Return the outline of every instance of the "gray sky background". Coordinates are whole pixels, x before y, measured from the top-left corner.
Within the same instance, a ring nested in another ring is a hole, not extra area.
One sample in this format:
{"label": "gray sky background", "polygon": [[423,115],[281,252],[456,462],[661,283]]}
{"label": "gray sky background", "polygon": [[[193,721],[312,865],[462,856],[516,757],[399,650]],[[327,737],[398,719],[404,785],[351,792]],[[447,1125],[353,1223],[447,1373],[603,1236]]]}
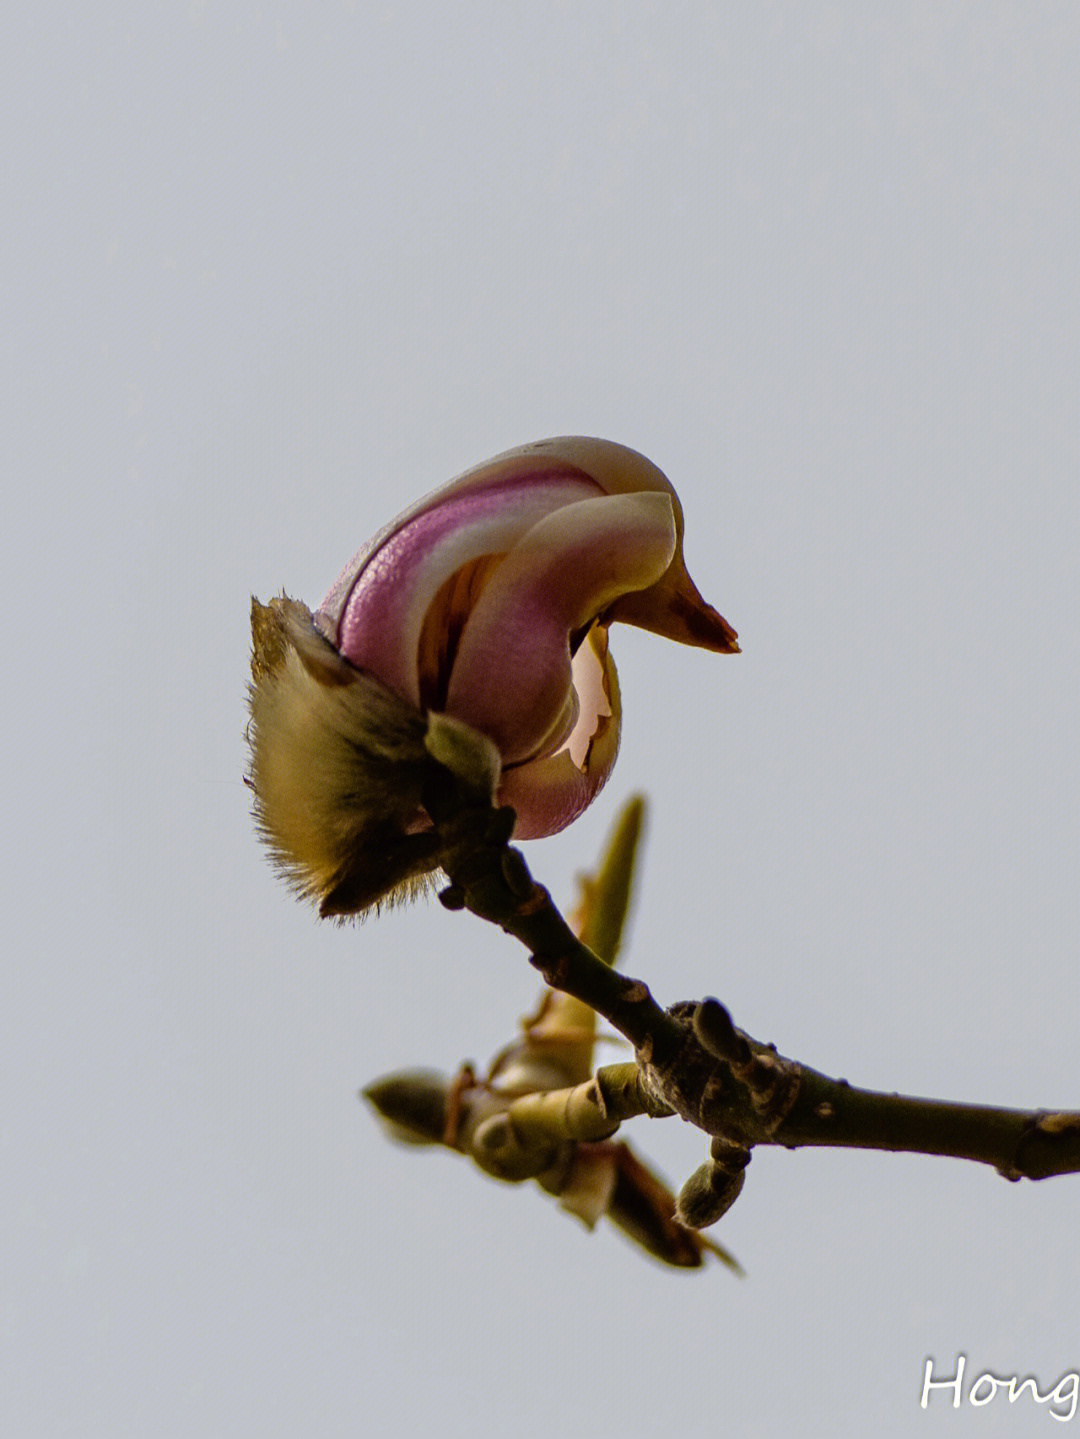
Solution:
{"label": "gray sky background", "polygon": [[[1053,1381],[1080,1366],[1078,1178],[1019,1186],[957,1161],[835,1152],[758,1152],[742,1198],[717,1231],[749,1273],[665,1271],[604,1226],[590,1236],[538,1192],[490,1184],[455,1156],[394,1149],[354,1098],[360,1083],[400,1066],[488,1059],[535,1000],[536,979],[511,941],[431,904],[352,929],[321,925],[277,882],[255,841],[242,776],[250,592],[319,599],[353,549],[411,499],[504,447],[559,433],[595,433],[639,447],[667,471],[684,499],[691,573],[740,633],[745,654],[725,660],[626,630],[612,633],[625,699],[624,749],[606,793],[577,827],[528,849],[536,874],[567,900],[626,795],[644,788],[653,810],[627,964],[665,1002],[716,992],[751,1032],[858,1084],[1019,1106],[1078,1106],[1078,548],[1080,544],[1080,12],[1074,4],[442,5],[36,5],[8,13],[3,41],[3,562],[9,680],[4,687],[2,1414],[14,1436],[500,1436],[1047,1434],[1056,1425],[1032,1404],[918,1408],[924,1360]],[[675,1179],[699,1164],[704,1141],[673,1123],[637,1122],[629,1135]]]}

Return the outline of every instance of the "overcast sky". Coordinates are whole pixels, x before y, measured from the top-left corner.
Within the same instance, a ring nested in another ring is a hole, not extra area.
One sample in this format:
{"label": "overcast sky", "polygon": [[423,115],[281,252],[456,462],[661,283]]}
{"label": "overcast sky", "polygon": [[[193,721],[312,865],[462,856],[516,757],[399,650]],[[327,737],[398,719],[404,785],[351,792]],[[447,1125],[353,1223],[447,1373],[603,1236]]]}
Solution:
{"label": "overcast sky", "polygon": [[[567,901],[627,794],[645,789],[652,812],[626,964],[665,1002],[717,993],[749,1031],[820,1068],[873,1087],[1018,1106],[1077,1106],[1080,807],[1077,553],[1080,546],[1080,9],[1060,4],[427,4],[14,6],[3,33],[3,565],[8,657],[4,694],[2,1426],[14,1436],[638,1436],[1048,1433],[1058,1426],[1031,1402],[918,1406],[924,1371],[1034,1375],[1044,1390],[1080,1365],[1079,1177],[1016,1185],[959,1161],[830,1151],[756,1152],[743,1196],[717,1230],[749,1275],[664,1270],[604,1225],[591,1235],[537,1191],[495,1185],[455,1156],[394,1149],[355,1098],[359,1085],[393,1068],[487,1060],[534,1002],[538,983],[520,949],[476,920],[425,904],[356,928],[320,924],[276,879],[256,841],[243,782],[249,594],[319,599],[353,550],[411,499],[503,448],[555,434],[594,433],[640,448],[668,473],[684,501],[690,571],[741,635],[743,655],[722,658],[614,630],[625,708],[623,752],[606,792],[576,827],[527,848],[536,875]],[[704,1157],[699,1133],[640,1119],[628,1135],[677,1182]]]}

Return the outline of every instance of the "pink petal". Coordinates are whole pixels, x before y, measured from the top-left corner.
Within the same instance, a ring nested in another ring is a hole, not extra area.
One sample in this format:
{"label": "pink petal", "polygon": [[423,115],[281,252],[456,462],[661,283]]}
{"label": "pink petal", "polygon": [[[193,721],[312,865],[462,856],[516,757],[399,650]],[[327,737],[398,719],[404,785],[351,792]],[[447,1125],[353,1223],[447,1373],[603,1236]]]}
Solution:
{"label": "pink petal", "polygon": [[461,566],[481,556],[502,554],[551,511],[598,493],[596,484],[568,466],[541,459],[525,466],[494,462],[452,483],[403,515],[353,558],[320,606],[316,619],[321,631],[354,665],[373,674],[410,702],[420,705],[418,649],[426,612],[440,586]]}
{"label": "pink petal", "polygon": [[591,498],[560,508],[536,523],[504,558],[481,593],[464,626],[450,678],[445,710],[492,737],[508,763],[549,754],[563,742],[573,724],[570,639],[626,592],[643,589],[661,578],[671,561],[676,540],[673,509],[669,493],[643,492]]}

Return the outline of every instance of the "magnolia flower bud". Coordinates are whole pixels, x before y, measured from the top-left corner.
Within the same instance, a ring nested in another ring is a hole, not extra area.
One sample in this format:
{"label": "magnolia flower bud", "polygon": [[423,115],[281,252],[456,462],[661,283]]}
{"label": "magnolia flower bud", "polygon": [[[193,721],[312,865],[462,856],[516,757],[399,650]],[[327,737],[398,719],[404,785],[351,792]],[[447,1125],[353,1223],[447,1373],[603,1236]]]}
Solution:
{"label": "magnolia flower bud", "polygon": [[620,699],[606,634],[611,621],[622,620],[670,638],[722,652],[737,652],[735,631],[701,597],[682,562],[682,510],[668,479],[642,455],[612,442],[563,437],[510,451],[460,476],[406,511],[351,560],[314,615],[294,600],[254,601],[250,739],[257,820],[278,862],[301,893],[319,900],[322,914],[349,914],[419,885],[439,866],[438,845],[422,802],[429,716],[449,716],[475,748],[475,766],[491,775],[496,801],[517,811],[515,838],[541,837],[564,828],[593,800],[612,769],[619,743]]}

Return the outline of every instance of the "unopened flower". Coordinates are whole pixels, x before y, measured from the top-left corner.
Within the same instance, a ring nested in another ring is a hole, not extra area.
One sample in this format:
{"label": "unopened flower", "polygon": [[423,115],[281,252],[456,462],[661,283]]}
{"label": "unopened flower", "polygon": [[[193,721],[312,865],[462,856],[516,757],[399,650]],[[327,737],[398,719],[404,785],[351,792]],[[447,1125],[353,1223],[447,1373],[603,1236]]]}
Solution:
{"label": "unopened flower", "polygon": [[429,755],[424,743],[433,717],[447,716],[488,749],[497,802],[514,806],[517,839],[556,833],[582,812],[604,784],[618,752],[620,697],[607,638],[610,623],[620,620],[677,640],[721,652],[737,651],[735,631],[700,596],[682,561],[682,510],[667,477],[640,454],[609,441],[565,437],[517,448],[467,472],[411,507],[354,556],[315,613],[287,597],[253,606],[251,773],[259,824],[278,861],[300,891],[319,900],[322,914],[350,914],[420,882],[439,866],[438,843],[421,797]]}

